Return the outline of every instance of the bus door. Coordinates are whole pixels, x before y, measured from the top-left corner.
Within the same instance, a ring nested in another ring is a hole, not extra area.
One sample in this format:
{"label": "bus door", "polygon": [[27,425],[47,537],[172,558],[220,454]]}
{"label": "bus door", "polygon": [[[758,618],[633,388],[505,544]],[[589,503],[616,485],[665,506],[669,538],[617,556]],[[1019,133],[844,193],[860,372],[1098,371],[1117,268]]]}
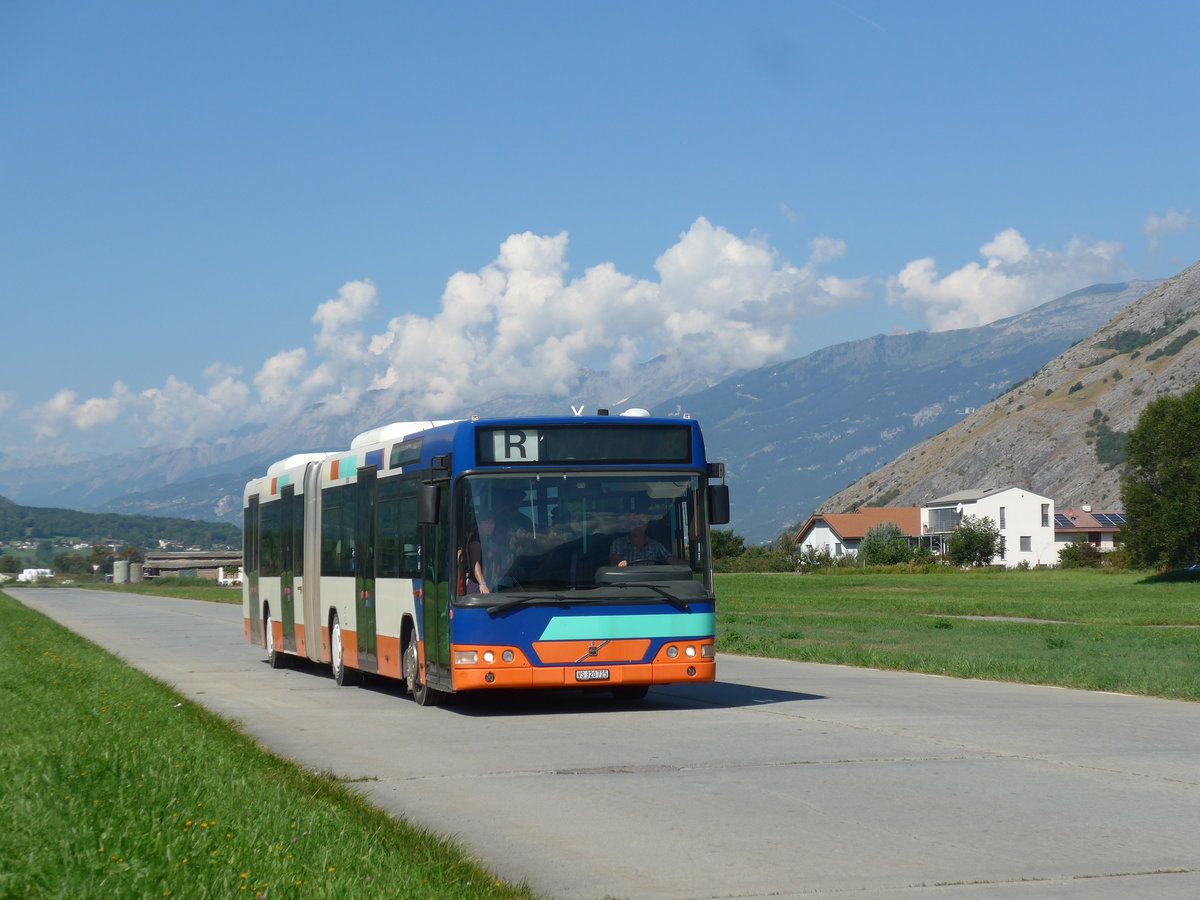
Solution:
{"label": "bus door", "polygon": [[294,653],[296,649],[295,600],[295,582],[296,569],[295,560],[296,544],[294,527],[296,502],[294,485],[286,485],[281,490],[278,537],[279,541],[281,612],[281,619],[283,634],[283,648]]}
{"label": "bus door", "polygon": [[440,492],[440,504],[437,525],[421,525],[422,571],[423,578],[422,631],[426,665],[425,684],[449,690],[451,686],[449,615],[450,581],[452,571],[450,541],[451,526],[450,507],[450,486],[446,482]]}
{"label": "bus door", "polygon": [[371,672],[378,672],[375,565],[376,529],[376,503],[377,469],[373,466],[360,468],[357,473],[356,502],[355,552],[356,625],[358,656],[357,664],[360,669]]}
{"label": "bus door", "polygon": [[259,497],[255,495],[250,497],[246,510],[243,534],[243,564],[249,600],[250,639],[256,643],[262,643],[263,639],[261,618],[262,608],[259,591],[260,557],[260,520]]}

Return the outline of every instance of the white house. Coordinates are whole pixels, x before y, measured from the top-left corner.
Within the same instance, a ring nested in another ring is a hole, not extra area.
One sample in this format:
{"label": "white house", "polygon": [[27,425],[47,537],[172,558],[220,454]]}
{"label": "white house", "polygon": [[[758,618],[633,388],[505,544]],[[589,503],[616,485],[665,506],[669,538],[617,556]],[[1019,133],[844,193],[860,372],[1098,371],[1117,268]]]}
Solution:
{"label": "white house", "polygon": [[896,524],[915,547],[919,544],[921,519],[920,510],[915,507],[898,508],[876,507],[860,507],[852,513],[840,514],[813,514],[801,527],[794,537],[799,548],[827,552],[834,557],[857,553],[859,544],[872,528],[888,522]]}
{"label": "white house", "polygon": [[1002,541],[1001,557],[994,561],[1012,568],[1022,563],[1051,566],[1058,564],[1058,546],[1055,536],[1055,516],[1053,500],[1014,486],[1008,487],[967,490],[944,496],[929,502],[921,511],[922,532],[937,549],[959,525],[964,516],[988,517],[998,526]]}

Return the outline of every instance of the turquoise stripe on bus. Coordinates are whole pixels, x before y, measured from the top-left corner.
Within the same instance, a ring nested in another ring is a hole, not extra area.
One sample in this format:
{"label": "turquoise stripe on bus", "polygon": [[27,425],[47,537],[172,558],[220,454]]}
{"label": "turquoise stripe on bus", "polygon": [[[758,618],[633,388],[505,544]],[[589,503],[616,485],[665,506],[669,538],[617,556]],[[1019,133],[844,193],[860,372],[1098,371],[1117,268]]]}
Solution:
{"label": "turquoise stripe on bus", "polygon": [[540,640],[616,639],[631,638],[671,638],[712,635],[715,630],[715,614],[709,613],[682,614],[559,616],[552,618],[541,635]]}

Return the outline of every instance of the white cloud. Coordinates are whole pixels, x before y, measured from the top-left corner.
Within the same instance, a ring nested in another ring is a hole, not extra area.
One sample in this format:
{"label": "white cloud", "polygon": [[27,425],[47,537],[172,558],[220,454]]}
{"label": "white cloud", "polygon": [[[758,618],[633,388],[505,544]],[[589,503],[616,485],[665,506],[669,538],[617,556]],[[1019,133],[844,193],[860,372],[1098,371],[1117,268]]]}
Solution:
{"label": "white cloud", "polygon": [[386,390],[419,414],[436,416],[468,408],[474,403],[505,394],[569,394],[586,368],[624,373],[653,356],[673,358],[681,370],[714,377],[784,357],[794,350],[796,323],[863,302],[868,294],[868,278],[845,279],[821,273],[821,265],[846,254],[845,242],[822,235],[811,242],[809,259],[794,266],[759,236],[739,237],[700,217],[656,261],[657,280],[626,275],[605,261],[569,278],[568,235],[513,234],[500,245],[496,259],[475,272],[460,271],[447,279],[440,310],[430,318],[402,312],[373,333],[366,324],[382,310],[380,293],[371,281],[351,281],[315,308],[312,346],[282,350],[267,358],[252,377],[219,362],[205,369],[206,389],[199,389],[171,375],[163,386],[135,393],[118,381],[109,397],[81,398],[66,390],[30,412],[41,439],[56,440],[69,428],[85,432],[98,444],[106,427],[111,440],[180,444],[250,423],[272,423],[314,406],[333,416],[349,412],[368,390]]}
{"label": "white cloud", "polygon": [[284,400],[294,381],[302,375],[308,356],[304,347],[291,350],[282,351],[266,360],[259,371],[254,377],[254,384],[259,393],[260,400],[266,405],[275,405]]}
{"label": "white cloud", "polygon": [[1170,234],[1184,231],[1197,224],[1197,220],[1192,216],[1190,209],[1186,209],[1181,213],[1171,208],[1162,217],[1153,211],[1148,214],[1142,226],[1142,232],[1147,240],[1147,245],[1149,253],[1157,253],[1160,248],[1162,238]]}
{"label": "white cloud", "polygon": [[985,264],[972,262],[944,276],[939,275],[934,258],[913,260],[887,282],[887,302],[902,307],[927,322],[933,331],[979,326],[1018,313],[1108,277],[1118,266],[1122,245],[1111,242],[1095,242],[1079,237],[1072,238],[1061,251],[1031,247],[1016,229],[1006,229],[980,248]]}

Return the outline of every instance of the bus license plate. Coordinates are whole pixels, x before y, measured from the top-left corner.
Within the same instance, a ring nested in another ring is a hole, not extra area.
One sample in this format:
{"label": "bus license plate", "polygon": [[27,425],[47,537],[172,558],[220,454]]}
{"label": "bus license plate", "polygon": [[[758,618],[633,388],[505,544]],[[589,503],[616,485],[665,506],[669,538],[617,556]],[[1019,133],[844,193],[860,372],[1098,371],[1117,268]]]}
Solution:
{"label": "bus license plate", "polygon": [[610,669],[581,669],[576,671],[576,678],[577,682],[590,681],[605,681],[610,679]]}

